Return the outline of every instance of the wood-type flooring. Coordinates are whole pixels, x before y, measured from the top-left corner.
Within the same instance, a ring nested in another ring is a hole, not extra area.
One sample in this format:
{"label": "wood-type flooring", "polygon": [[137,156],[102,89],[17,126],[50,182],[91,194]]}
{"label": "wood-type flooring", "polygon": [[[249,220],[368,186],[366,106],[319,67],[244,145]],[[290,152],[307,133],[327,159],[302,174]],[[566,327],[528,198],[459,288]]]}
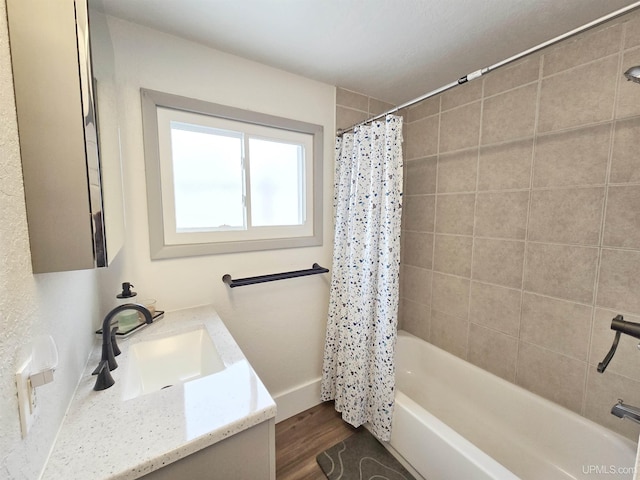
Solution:
{"label": "wood-type flooring", "polygon": [[340,414],[335,411],[333,402],[325,402],[281,422],[276,425],[276,480],[327,480],[316,461],[316,456],[328,448],[352,435],[357,430],[342,420]]}

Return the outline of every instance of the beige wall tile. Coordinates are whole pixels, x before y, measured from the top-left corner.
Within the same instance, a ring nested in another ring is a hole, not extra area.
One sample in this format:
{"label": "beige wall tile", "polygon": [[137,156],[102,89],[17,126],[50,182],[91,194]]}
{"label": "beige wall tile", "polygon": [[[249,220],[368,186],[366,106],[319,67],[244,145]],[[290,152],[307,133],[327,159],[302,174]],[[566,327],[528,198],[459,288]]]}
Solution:
{"label": "beige wall tile", "polygon": [[405,170],[404,174],[405,186],[405,190],[404,195],[431,194],[436,192],[437,170],[437,156],[429,157],[405,162]]}
{"label": "beige wall tile", "polygon": [[376,116],[394,109],[395,105],[393,104],[369,97],[369,116]]}
{"label": "beige wall tile", "polygon": [[602,249],[597,296],[597,305],[635,314],[640,314],[640,251]]}
{"label": "beige wall tile", "polygon": [[431,305],[432,271],[421,268],[407,265],[402,265],[402,293],[405,299],[424,305]]}
{"label": "beige wall tile", "polygon": [[556,353],[525,342],[520,342],[519,346],[517,376],[516,380],[517,384],[529,390],[576,412],[581,411],[586,375],[586,363]]}
{"label": "beige wall tile", "polygon": [[457,317],[466,319],[468,318],[469,302],[470,280],[434,272],[433,274],[432,297],[432,309],[441,312],[445,312],[450,315]]}
{"label": "beige wall tile", "polygon": [[630,48],[636,46],[640,46],[640,15],[637,10],[631,14],[624,18],[628,19],[625,26],[625,42],[624,44],[625,48]]}
{"label": "beige wall tile", "polygon": [[405,264],[424,268],[428,269],[432,269],[433,243],[433,234],[429,233],[412,232],[407,231],[402,234],[404,238],[404,242],[402,252],[402,260]]}
{"label": "beige wall tile", "polygon": [[476,190],[478,156],[478,148],[449,154],[440,155],[438,160],[437,187],[439,193],[464,192],[470,192]]}
{"label": "beige wall tile", "polygon": [[402,222],[403,229],[422,232],[433,232],[434,228],[435,200],[435,195],[412,195],[403,197]]}
{"label": "beige wall tile", "polygon": [[367,113],[361,111],[348,108],[340,106],[336,106],[336,129],[346,129],[351,127],[357,124],[364,122],[368,117]]}
{"label": "beige wall tile", "polygon": [[640,427],[633,422],[620,419],[610,414],[611,409],[621,397],[629,405],[640,405],[640,383],[612,372],[607,371],[603,374],[598,373],[594,368],[589,368],[587,380],[587,390],[584,416],[636,442],[638,438]]}
{"label": "beige wall tile", "polygon": [[610,179],[610,183],[631,183],[640,182],[640,158],[638,150],[638,140],[640,137],[640,117],[633,117],[629,119],[617,121],[615,125],[615,130],[613,144],[613,150],[611,166]]}
{"label": "beige wall tile", "polygon": [[546,76],[616,53],[620,50],[623,29],[621,24],[614,24],[589,30],[573,38],[563,42],[558,46],[550,49],[543,57],[543,75]]}
{"label": "beige wall tile", "polygon": [[430,315],[431,317],[430,307],[406,299],[401,300],[402,308],[401,307],[402,314],[401,322],[402,324],[402,329],[427,341],[430,341]]}
{"label": "beige wall tile", "polygon": [[481,102],[478,101],[473,103],[444,112],[440,115],[441,119],[440,128],[439,152],[443,153],[451,151],[474,147],[478,146],[478,142],[480,129],[480,122]]}
{"label": "beige wall tile", "polygon": [[425,118],[425,117],[437,114],[440,112],[440,100],[441,96],[437,95],[439,96],[432,97],[422,101],[411,107],[407,109],[406,118],[406,122],[413,122]]}
{"label": "beige wall tile", "polygon": [[628,81],[622,73],[632,66],[640,65],[640,48],[635,48],[624,52],[622,63],[622,71],[618,77],[619,87],[616,111],[616,118],[623,118],[640,115],[640,103],[638,100],[638,90],[640,86],[636,83]]}
{"label": "beige wall tile", "polygon": [[536,241],[590,245],[598,245],[600,236],[605,189],[602,187],[578,188],[532,191],[531,206],[528,229],[528,240]]}
{"label": "beige wall tile", "polygon": [[[599,363],[603,361],[614,341],[615,332],[611,328],[611,320],[622,312],[597,308],[596,309],[595,317],[593,327],[589,360],[590,364],[594,370]],[[639,340],[627,335],[622,335],[620,339],[614,356],[603,374],[614,373],[636,380],[640,383],[640,354],[637,347]],[[640,323],[640,317],[623,314],[624,320],[637,323]]]}
{"label": "beige wall tile", "polygon": [[[405,275],[404,270],[405,266],[402,262],[402,259],[399,268],[399,294],[400,298],[402,298],[406,295],[404,290],[406,282],[405,279]],[[402,235],[401,237],[401,246],[404,242]]]}
{"label": "beige wall tile", "polygon": [[485,77],[484,84],[484,93],[485,97],[491,96],[501,92],[527,84],[538,80],[540,68],[540,55],[528,56],[514,64],[502,67],[490,73]]}
{"label": "beige wall tile", "polygon": [[520,328],[521,291],[498,286],[480,283],[472,280],[471,285],[470,310],[469,318],[471,322],[491,328],[512,336],[517,336]]}
{"label": "beige wall tile", "polygon": [[441,108],[443,112],[462,105],[481,99],[482,95],[482,81],[476,82],[472,81],[458,86],[441,94]]}
{"label": "beige wall tile", "polygon": [[553,351],[581,361],[587,361],[591,326],[592,307],[588,306],[541,296],[529,293],[524,293],[523,297],[520,339],[529,343],[543,347]]}
{"label": "beige wall tile", "polygon": [[[398,305],[398,309],[397,316],[398,320],[397,325],[398,330],[399,330],[403,329],[403,327],[404,304],[405,300],[402,295],[402,280],[400,277],[400,285],[399,289],[400,295]],[[401,265],[400,270],[402,270],[402,266]]]}
{"label": "beige wall tile", "polygon": [[608,190],[604,232],[603,241],[603,245],[608,246],[626,247],[640,249],[640,185],[634,185],[630,186],[611,186]]}
{"label": "beige wall tile", "polygon": [[475,235],[480,236],[525,240],[529,199],[529,191],[514,192],[479,193],[477,196],[475,228]]}
{"label": "beige wall tile", "polygon": [[449,194],[445,195],[438,195],[436,205],[436,233],[442,233],[468,235],[473,233],[474,216],[475,198],[475,194]]}
{"label": "beige wall tile", "polygon": [[569,70],[542,80],[539,110],[538,132],[547,132],[610,120],[613,115],[613,104],[618,76],[618,56],[611,56],[595,62]]}
{"label": "beige wall tile", "polygon": [[590,127],[537,137],[535,151],[533,187],[552,187],[605,184],[610,145],[611,128],[609,124]]}
{"label": "beige wall tile", "polygon": [[[604,376],[594,372],[608,351],[614,334],[608,327],[613,314],[622,312],[627,320],[640,321],[640,250],[632,238],[640,238],[640,226],[627,212],[640,211],[634,191],[640,188],[640,158],[637,153],[640,124],[640,86],[625,81],[620,69],[640,64],[640,18],[640,10],[546,50],[544,78],[541,52],[491,72],[481,79],[404,109],[405,195],[403,201],[401,288],[401,320],[409,331],[508,379],[515,370],[517,383],[573,409],[601,422],[637,439],[640,427],[613,417],[608,413],[619,394],[632,404],[640,404],[640,369],[634,370],[635,339],[623,337],[618,353]],[[436,253],[431,270],[410,264],[430,265],[420,252],[431,240]],[[497,353],[510,351],[519,335],[518,358]],[[473,237],[471,280],[468,276],[468,245]],[[612,192],[605,219],[603,193]],[[536,128],[529,131],[531,112],[538,114]],[[471,157],[480,143],[483,134],[476,167]],[[530,235],[525,243],[523,231],[529,221]],[[620,27],[608,28],[624,22],[624,37],[619,37]],[[585,392],[586,371],[591,372]],[[367,97],[370,110],[375,102]]]}
{"label": "beige wall tile", "polygon": [[485,99],[483,108],[482,121],[482,144],[484,145],[530,137],[534,134],[536,107],[536,100],[538,92],[537,83],[528,85]]}
{"label": "beige wall tile", "polygon": [[438,130],[439,116],[432,116],[413,123],[406,124],[403,128],[404,144],[404,150],[405,160],[409,160],[419,158],[430,156],[436,154],[438,150]]}
{"label": "beige wall tile", "polygon": [[436,310],[432,310],[430,339],[432,344],[447,351],[452,354],[464,359],[466,358],[468,331],[468,321],[464,319],[458,318]]}
{"label": "beige wall tile", "polygon": [[533,152],[533,140],[524,140],[495,146],[481,147],[480,151],[478,181],[478,190],[492,190],[529,188],[530,184],[532,158]]}
{"label": "beige wall tile", "polygon": [[473,239],[472,237],[447,235],[435,235],[435,243],[433,269],[439,272],[451,274],[469,278],[471,275],[471,262]]}
{"label": "beige wall tile", "polygon": [[536,243],[530,242],[527,247],[524,280],[524,290],[587,304],[592,302],[598,254],[597,248]]}
{"label": "beige wall tile", "polygon": [[336,90],[336,104],[340,106],[347,107],[353,109],[359,110],[363,112],[368,113],[369,98],[365,95],[355,92],[338,87]]}
{"label": "beige wall tile", "polygon": [[467,357],[468,361],[506,380],[515,382],[517,352],[518,348],[518,339],[503,333],[471,323],[469,332]]}
{"label": "beige wall tile", "polygon": [[474,280],[515,288],[522,288],[523,264],[525,246],[525,242],[519,241],[475,238],[474,243],[472,275]]}

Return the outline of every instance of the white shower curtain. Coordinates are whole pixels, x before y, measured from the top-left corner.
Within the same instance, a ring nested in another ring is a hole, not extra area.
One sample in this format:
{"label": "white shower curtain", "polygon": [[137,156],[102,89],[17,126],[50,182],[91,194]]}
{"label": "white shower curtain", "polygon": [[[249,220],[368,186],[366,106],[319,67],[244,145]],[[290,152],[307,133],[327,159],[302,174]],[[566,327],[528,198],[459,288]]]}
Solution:
{"label": "white shower curtain", "polygon": [[369,422],[375,435],[382,440],[390,439],[394,398],[394,352],[397,333],[398,284],[399,280],[401,205],[403,179],[402,160],[402,117],[388,115],[385,121],[378,121],[369,126],[358,126],[354,133],[336,139],[336,163],[334,204],[335,226],[332,274],[322,381],[322,400],[335,400],[335,406],[345,421],[355,426]]}

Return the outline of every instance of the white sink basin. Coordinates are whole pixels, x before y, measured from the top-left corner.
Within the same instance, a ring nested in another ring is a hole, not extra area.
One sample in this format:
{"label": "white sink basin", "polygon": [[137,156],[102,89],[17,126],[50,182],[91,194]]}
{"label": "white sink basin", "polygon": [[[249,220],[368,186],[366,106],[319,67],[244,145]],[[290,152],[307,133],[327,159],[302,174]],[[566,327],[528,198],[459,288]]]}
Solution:
{"label": "white sink basin", "polygon": [[225,366],[206,328],[202,325],[197,327],[167,334],[132,344],[129,348],[129,354],[126,360],[123,391],[123,395],[125,400],[156,391],[172,386],[178,383],[185,382],[213,374],[224,370]]}

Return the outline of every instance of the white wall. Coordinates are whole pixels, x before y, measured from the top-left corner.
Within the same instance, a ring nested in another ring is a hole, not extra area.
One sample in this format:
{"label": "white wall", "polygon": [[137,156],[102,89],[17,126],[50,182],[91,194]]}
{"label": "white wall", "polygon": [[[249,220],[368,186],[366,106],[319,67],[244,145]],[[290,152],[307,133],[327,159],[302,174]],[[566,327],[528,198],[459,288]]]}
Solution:
{"label": "white wall", "polygon": [[[43,466],[78,380],[86,362],[93,339],[92,328],[99,319],[98,304],[98,279],[101,274],[90,271],[32,275],[14,99],[6,20],[6,4],[0,0],[0,292],[0,409],[0,479],[36,479]],[[54,376],[54,383],[37,388],[39,416],[26,439],[21,438],[17,397],[14,375],[25,356],[24,350],[34,337],[41,334],[52,334],[59,349],[59,366]]]}
{"label": "white wall", "polygon": [[[313,276],[233,289],[222,283],[221,278],[226,272],[236,278],[308,268],[315,262],[330,268],[332,246],[333,138],[335,115],[335,88],[111,17],[106,17],[114,46],[119,105],[124,115],[124,127],[122,132],[127,232],[124,250],[110,272],[114,294],[120,282],[127,280],[134,284],[140,296],[157,298],[159,309],[169,310],[212,303],[273,396],[320,378],[325,330],[329,279],[328,275]],[[323,125],[325,130],[324,155],[324,244],[316,247],[150,261],[143,142],[139,91],[141,87]]]}
{"label": "white wall", "polygon": [[[128,230],[125,247],[108,270],[32,275],[7,31],[5,2],[0,1],[0,219],[0,417],[0,479],[36,479],[43,467],[94,340],[93,331],[106,311],[114,306],[119,282],[133,280],[141,296],[157,297],[160,307],[169,310],[209,303],[215,304],[227,325],[274,396],[319,378],[328,294],[328,276],[316,276],[230,290],[220,280],[225,272],[237,277],[310,267],[313,261],[330,267],[332,222],[331,215],[335,94],[333,87],[311,81],[116,20],[109,20],[117,38],[118,57],[127,125],[122,130]],[[139,91],[140,86],[325,125],[325,237],[323,247],[150,262],[149,257]],[[32,338],[41,334],[53,334],[61,356],[54,383],[37,388],[39,415],[26,440],[21,438],[14,375]]]}

